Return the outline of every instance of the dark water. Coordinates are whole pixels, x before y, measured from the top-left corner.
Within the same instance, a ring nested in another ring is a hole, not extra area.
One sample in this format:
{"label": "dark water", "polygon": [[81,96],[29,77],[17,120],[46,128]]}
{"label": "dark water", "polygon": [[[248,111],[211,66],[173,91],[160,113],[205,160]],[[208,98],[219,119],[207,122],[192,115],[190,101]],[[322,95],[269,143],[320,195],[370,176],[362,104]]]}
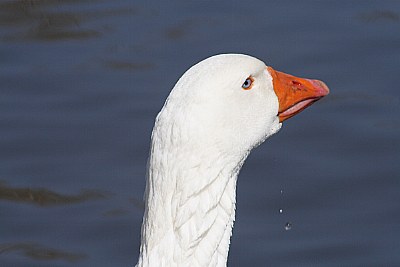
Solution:
{"label": "dark water", "polygon": [[[145,181],[145,165],[154,118],[177,79],[188,67],[202,59],[217,53],[238,52],[256,56],[275,68],[292,74],[324,80],[331,87],[331,94],[308,110],[288,121],[280,132],[251,154],[239,176],[237,214],[229,257],[229,266],[400,266],[400,1],[173,1],[169,2],[48,0],[26,1],[0,1],[0,266],[132,266],[137,261],[142,214],[142,198]],[[286,222],[292,222],[291,230],[284,230]]]}

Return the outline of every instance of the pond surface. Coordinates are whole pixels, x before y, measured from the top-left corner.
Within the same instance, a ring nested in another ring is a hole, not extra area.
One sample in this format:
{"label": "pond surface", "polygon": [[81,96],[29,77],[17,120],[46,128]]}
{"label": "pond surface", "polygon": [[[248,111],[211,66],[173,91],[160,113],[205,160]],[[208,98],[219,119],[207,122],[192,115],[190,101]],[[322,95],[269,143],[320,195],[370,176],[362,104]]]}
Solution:
{"label": "pond surface", "polygon": [[0,266],[132,266],[137,262],[143,206],[142,201],[150,136],[155,117],[173,85],[185,70],[198,61],[217,53],[238,52],[256,56],[276,69],[302,77],[319,78],[329,85],[331,94],[301,114],[285,122],[283,129],[250,155],[239,176],[237,194],[237,213],[229,257],[229,266],[400,266],[400,37],[400,1],[169,1],[93,1],[21,0],[0,2]]}

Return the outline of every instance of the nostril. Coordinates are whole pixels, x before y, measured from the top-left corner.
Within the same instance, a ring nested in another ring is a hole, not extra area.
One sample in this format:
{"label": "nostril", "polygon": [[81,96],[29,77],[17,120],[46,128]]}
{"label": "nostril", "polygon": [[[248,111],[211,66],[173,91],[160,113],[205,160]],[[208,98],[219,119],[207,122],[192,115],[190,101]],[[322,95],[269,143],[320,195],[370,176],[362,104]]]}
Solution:
{"label": "nostril", "polygon": [[292,84],[297,87],[302,87],[302,84],[300,82],[296,81],[292,81]]}

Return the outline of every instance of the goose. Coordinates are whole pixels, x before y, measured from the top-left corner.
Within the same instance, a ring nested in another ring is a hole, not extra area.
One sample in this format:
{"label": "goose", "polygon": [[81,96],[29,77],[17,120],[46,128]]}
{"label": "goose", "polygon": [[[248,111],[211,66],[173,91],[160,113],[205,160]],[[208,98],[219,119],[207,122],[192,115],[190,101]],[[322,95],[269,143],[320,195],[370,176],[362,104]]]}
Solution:
{"label": "goose", "polygon": [[156,118],[151,138],[151,146],[148,160],[145,196],[145,209],[142,223],[140,252],[137,267],[226,266],[231,235],[235,217],[236,183],[239,172],[249,152],[281,129],[282,122],[301,111],[330,92],[323,81],[295,77],[275,70],[260,60],[251,56],[240,54],[220,54],[208,58],[189,68],[176,83]]}

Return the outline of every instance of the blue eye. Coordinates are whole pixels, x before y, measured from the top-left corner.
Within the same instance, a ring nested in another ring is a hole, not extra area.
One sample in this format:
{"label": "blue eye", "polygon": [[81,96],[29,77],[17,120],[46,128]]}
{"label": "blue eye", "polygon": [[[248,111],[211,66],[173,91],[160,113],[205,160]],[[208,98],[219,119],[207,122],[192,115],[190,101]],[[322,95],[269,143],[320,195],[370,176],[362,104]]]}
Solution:
{"label": "blue eye", "polygon": [[253,84],[253,79],[252,77],[248,77],[242,85],[242,88],[246,90],[252,89],[251,88]]}

